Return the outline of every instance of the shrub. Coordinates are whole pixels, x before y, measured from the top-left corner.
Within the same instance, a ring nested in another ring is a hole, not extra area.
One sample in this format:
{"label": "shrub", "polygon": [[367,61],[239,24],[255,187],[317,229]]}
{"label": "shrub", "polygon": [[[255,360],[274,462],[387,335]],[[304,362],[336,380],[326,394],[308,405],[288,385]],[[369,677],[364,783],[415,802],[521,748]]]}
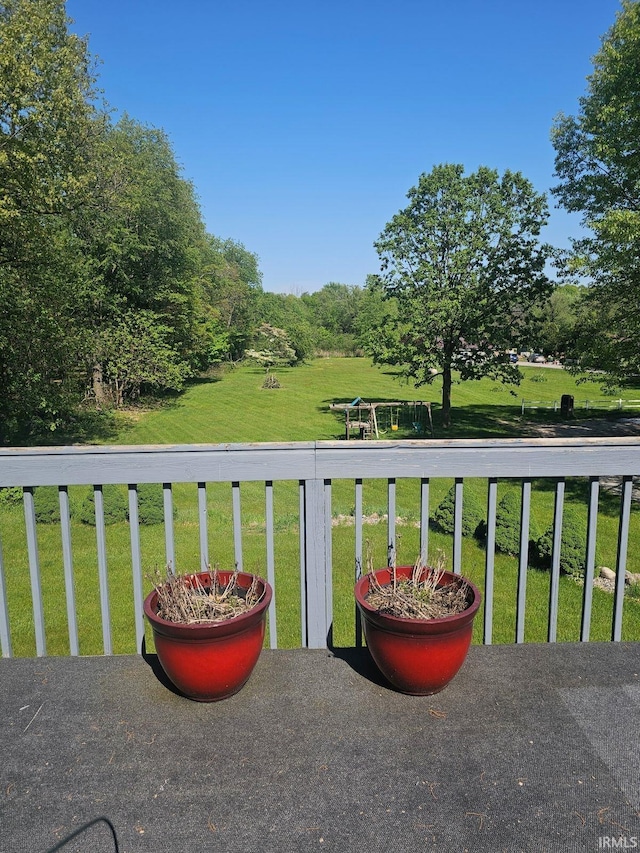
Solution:
{"label": "shrub", "polygon": [[23,491],[21,487],[2,487],[0,490],[0,506],[10,506],[22,503]]}
{"label": "shrub", "polygon": [[[104,520],[106,525],[128,520],[128,503],[122,488],[116,485],[107,484],[102,487],[104,510]],[[95,526],[95,504],[93,487],[89,488],[80,508],[79,517],[82,523]]]}
{"label": "shrub", "polygon": [[282,387],[278,379],[274,374],[268,373],[265,377],[261,387],[264,389],[278,389]]}
{"label": "shrub", "polygon": [[[586,553],[586,524],[580,515],[570,508],[564,511],[561,539],[560,570],[567,574],[580,575],[584,574]],[[539,537],[536,543],[537,560],[542,568],[550,569],[553,545],[553,524]]]}
{"label": "shrub", "polygon": [[[137,489],[138,495],[138,515],[140,524],[149,525],[164,523],[164,513],[162,487],[158,484],[140,484]],[[175,515],[175,506],[174,508],[174,517]]]}
{"label": "shrub", "polygon": [[[520,547],[521,519],[521,497],[517,491],[513,490],[506,493],[498,504],[496,511],[496,549],[506,554],[518,556]],[[531,518],[529,524],[530,540],[537,540],[539,532]]]}
{"label": "shrub", "polygon": [[[462,517],[462,536],[468,536],[475,535],[483,521],[483,508],[473,493],[467,491],[464,495]],[[437,508],[433,517],[433,525],[444,533],[452,534],[454,530],[454,517],[455,487],[452,487]]]}
{"label": "shrub", "polygon": [[39,486],[34,491],[34,503],[36,520],[41,523],[45,524],[60,523],[60,516],[58,490],[55,486]]}

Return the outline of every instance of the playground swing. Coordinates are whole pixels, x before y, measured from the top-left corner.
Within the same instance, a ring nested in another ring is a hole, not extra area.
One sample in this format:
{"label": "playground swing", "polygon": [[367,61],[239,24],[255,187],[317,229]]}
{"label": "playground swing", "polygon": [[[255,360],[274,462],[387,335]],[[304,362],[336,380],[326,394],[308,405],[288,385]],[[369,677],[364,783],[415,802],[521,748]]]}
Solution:
{"label": "playground swing", "polygon": [[415,432],[419,434],[423,433],[423,424],[419,417],[416,404],[414,401],[413,408],[413,416],[412,425]]}
{"label": "playground swing", "polygon": [[413,429],[414,433],[420,436],[426,435],[430,431],[433,438],[433,428],[430,403],[421,402],[381,402],[367,403],[357,396],[351,403],[331,404],[331,409],[343,411],[345,416],[345,438],[349,440],[354,429],[358,432],[360,439],[370,438],[374,437],[378,439],[386,434],[389,429],[395,433],[399,431],[401,423],[404,431]]}
{"label": "playground swing", "polygon": [[379,414],[377,404],[372,405],[371,414],[373,429],[376,438],[380,438],[381,435],[385,435],[388,430],[388,421],[386,415],[386,411],[384,408]]}

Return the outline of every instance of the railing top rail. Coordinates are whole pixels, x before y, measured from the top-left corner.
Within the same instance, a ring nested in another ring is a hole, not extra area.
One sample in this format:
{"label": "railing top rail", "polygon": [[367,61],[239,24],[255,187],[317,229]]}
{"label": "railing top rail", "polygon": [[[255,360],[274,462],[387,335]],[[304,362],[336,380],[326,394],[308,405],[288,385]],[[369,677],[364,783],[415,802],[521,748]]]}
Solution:
{"label": "railing top rail", "polygon": [[320,442],[317,446],[319,475],[328,479],[344,477],[524,477],[605,476],[640,474],[640,439],[627,437],[595,438],[426,440],[371,442],[359,442],[349,447],[346,442]]}
{"label": "railing top rail", "polygon": [[255,480],[364,478],[373,477],[541,477],[640,475],[640,438],[626,437],[525,439],[413,440],[352,442],[338,441],[200,445],[80,446],[0,449],[0,486],[69,485],[160,482],[223,482]]}
{"label": "railing top rail", "polygon": [[188,482],[299,479],[313,478],[315,474],[315,451],[313,442],[290,443],[185,445],[87,446],[36,448],[9,448],[0,450],[0,486],[70,485],[123,483]]}

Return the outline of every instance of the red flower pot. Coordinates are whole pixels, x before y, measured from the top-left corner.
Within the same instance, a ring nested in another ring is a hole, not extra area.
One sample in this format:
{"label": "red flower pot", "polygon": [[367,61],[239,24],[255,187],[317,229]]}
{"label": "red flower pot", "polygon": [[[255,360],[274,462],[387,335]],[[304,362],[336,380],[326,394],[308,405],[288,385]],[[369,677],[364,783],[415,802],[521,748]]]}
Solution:
{"label": "red flower pot", "polygon": [[[246,683],[259,657],[265,634],[266,613],[272,597],[271,586],[265,581],[258,578],[258,592],[263,594],[257,605],[249,611],[224,621],[213,623],[184,624],[167,621],[157,615],[157,590],[152,591],[144,600],[144,612],[152,627],[155,646],[159,661],[171,682],[187,697],[202,702],[216,701],[233,695]],[[251,585],[254,575],[240,572],[237,577],[238,586],[247,590]],[[233,573],[229,571],[218,571],[220,584],[226,585]],[[201,573],[190,577],[199,579],[203,586],[209,585],[209,573]]]}
{"label": "red flower pot", "polygon": [[[399,617],[379,612],[365,600],[369,589],[369,577],[365,574],[356,582],[355,595],[360,613],[368,649],[381,672],[394,687],[401,692],[414,695],[429,695],[441,691],[454,677],[464,662],[471,642],[473,621],[481,603],[481,596],[477,587],[467,580],[470,598],[469,607],[460,613],[437,619],[423,619]],[[392,570],[388,568],[373,572],[382,586],[391,582]],[[396,567],[397,579],[409,579],[414,571],[412,566]],[[450,572],[443,572],[441,585],[466,580]]]}

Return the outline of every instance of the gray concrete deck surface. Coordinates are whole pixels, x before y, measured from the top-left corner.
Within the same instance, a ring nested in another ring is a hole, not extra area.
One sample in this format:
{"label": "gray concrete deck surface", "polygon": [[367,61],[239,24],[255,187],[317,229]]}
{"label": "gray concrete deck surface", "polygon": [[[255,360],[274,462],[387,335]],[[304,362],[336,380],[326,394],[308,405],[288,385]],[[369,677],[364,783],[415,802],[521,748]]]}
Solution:
{"label": "gray concrete deck surface", "polygon": [[[612,837],[640,845],[640,643],[473,647],[459,676],[438,696],[417,698],[400,695],[383,684],[365,651],[265,651],[246,687],[234,697],[216,704],[199,704],[180,697],[164,684],[154,657],[0,659],[0,850],[4,853],[43,853],[84,822],[105,814],[114,824],[122,853],[189,853],[199,851],[483,851],[584,851],[606,849]],[[116,849],[105,824],[95,826],[63,850],[102,853]]]}

